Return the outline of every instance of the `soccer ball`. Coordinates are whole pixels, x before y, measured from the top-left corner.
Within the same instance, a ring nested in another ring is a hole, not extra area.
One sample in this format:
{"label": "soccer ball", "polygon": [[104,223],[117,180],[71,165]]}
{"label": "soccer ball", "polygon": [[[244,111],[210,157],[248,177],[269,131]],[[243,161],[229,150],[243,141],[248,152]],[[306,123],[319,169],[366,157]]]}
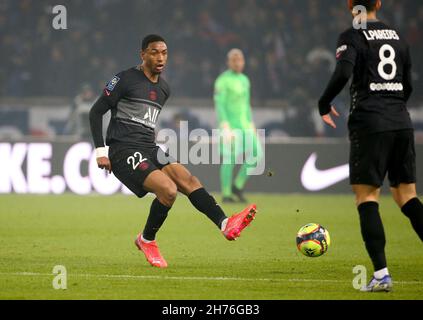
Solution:
{"label": "soccer ball", "polygon": [[318,257],[322,255],[327,251],[330,244],[330,237],[328,232],[325,228],[318,224],[311,223],[304,226],[299,230],[297,234],[296,241],[297,247],[300,252],[306,256],[311,257]]}

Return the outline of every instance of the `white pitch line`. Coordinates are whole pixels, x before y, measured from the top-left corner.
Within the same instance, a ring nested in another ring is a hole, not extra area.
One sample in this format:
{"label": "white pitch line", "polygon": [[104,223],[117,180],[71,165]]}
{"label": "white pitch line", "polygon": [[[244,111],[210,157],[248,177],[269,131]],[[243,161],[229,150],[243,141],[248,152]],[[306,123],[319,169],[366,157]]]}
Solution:
{"label": "white pitch line", "polygon": [[[324,279],[300,279],[294,278],[290,279],[272,278],[250,278],[228,277],[197,277],[187,276],[189,277],[181,276],[180,277],[174,276],[165,276],[143,275],[120,275],[98,274],[71,274],[70,272],[69,276],[74,277],[99,278],[125,279],[146,280],[177,280],[182,281],[186,280],[190,281],[239,281],[252,282],[256,281],[263,282],[304,282],[327,283],[348,283],[351,281]],[[0,275],[7,276],[50,276],[54,278],[55,274],[27,272],[20,272],[18,273],[0,273]],[[405,285],[419,285],[423,284],[423,281],[393,281],[394,284]]]}

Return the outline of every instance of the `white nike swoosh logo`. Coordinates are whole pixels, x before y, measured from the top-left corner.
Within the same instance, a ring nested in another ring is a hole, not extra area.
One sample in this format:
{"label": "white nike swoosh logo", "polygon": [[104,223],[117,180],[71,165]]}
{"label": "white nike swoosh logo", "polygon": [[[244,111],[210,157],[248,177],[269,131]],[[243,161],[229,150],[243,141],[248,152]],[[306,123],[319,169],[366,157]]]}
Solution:
{"label": "white nike swoosh logo", "polygon": [[316,168],[317,153],[312,153],[306,162],[302,170],[301,175],[301,181],[304,188],[310,191],[319,191],[325,189],[342,181],[349,177],[349,165],[347,164],[332,168],[324,170],[320,170]]}

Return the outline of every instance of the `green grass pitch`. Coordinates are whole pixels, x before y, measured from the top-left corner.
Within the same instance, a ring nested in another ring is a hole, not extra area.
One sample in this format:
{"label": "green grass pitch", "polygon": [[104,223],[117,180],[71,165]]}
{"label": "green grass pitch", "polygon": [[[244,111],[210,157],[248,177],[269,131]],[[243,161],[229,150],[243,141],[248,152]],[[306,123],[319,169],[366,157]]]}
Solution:
{"label": "green grass pitch", "polygon": [[[196,211],[184,196],[179,197],[158,237],[158,243],[170,266],[165,271],[151,267],[132,242],[145,222],[152,198],[148,197],[140,200],[133,196],[30,196],[8,195],[0,196],[0,299],[251,299],[423,299],[423,246],[406,219],[395,206],[390,198],[384,197],[381,202],[381,210],[387,236],[387,254],[389,267],[394,279],[394,292],[371,294],[357,292],[352,285],[354,265],[365,265],[371,274],[371,265],[362,242],[352,195],[339,196],[321,195],[271,195],[257,194],[248,196],[258,207],[257,219],[244,232],[238,241],[228,242],[206,217]],[[320,223],[329,230],[332,240],[331,247],[323,257],[309,259],[298,252],[295,245],[296,232],[303,225],[310,222]],[[64,265],[67,270],[67,290],[55,290],[52,286],[53,276],[52,272],[54,265]],[[227,215],[239,211],[242,205],[223,205]]]}

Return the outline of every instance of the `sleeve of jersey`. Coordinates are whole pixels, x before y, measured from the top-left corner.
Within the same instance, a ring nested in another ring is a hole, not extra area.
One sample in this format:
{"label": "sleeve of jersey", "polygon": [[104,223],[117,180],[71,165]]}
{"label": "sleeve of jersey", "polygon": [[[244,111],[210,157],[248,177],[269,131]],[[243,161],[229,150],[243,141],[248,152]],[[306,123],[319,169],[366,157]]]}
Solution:
{"label": "sleeve of jersey", "polygon": [[325,115],[331,112],[331,103],[335,98],[343,89],[348,82],[353,72],[353,66],[349,61],[345,61],[338,62],[334,73],[325,91],[319,101],[319,112],[321,116]]}
{"label": "sleeve of jersey", "polygon": [[336,52],[336,59],[338,62],[343,61],[347,61],[355,65],[356,60],[357,56],[357,51],[354,45],[354,41],[353,40],[355,35],[351,32],[342,33],[338,40]]}
{"label": "sleeve of jersey", "polygon": [[344,33],[339,37],[336,53],[336,57],[337,63],[336,68],[325,91],[319,101],[319,112],[321,116],[328,114],[331,110],[331,103],[342,90],[348,82],[353,72],[357,56],[357,51],[353,43],[351,33]]}
{"label": "sleeve of jersey", "polygon": [[226,111],[226,104],[227,96],[226,85],[222,78],[217,79],[217,80],[215,84],[214,93],[214,100],[215,106],[217,113],[219,125],[223,123],[228,121],[228,119]]}
{"label": "sleeve of jersey", "polygon": [[123,95],[125,91],[124,81],[122,79],[122,74],[119,74],[114,77],[109,82],[104,89],[102,94],[91,108],[89,115],[90,126],[94,144],[96,148],[100,148],[105,146],[103,134],[103,115],[108,111],[113,108],[115,108],[118,102]]}

